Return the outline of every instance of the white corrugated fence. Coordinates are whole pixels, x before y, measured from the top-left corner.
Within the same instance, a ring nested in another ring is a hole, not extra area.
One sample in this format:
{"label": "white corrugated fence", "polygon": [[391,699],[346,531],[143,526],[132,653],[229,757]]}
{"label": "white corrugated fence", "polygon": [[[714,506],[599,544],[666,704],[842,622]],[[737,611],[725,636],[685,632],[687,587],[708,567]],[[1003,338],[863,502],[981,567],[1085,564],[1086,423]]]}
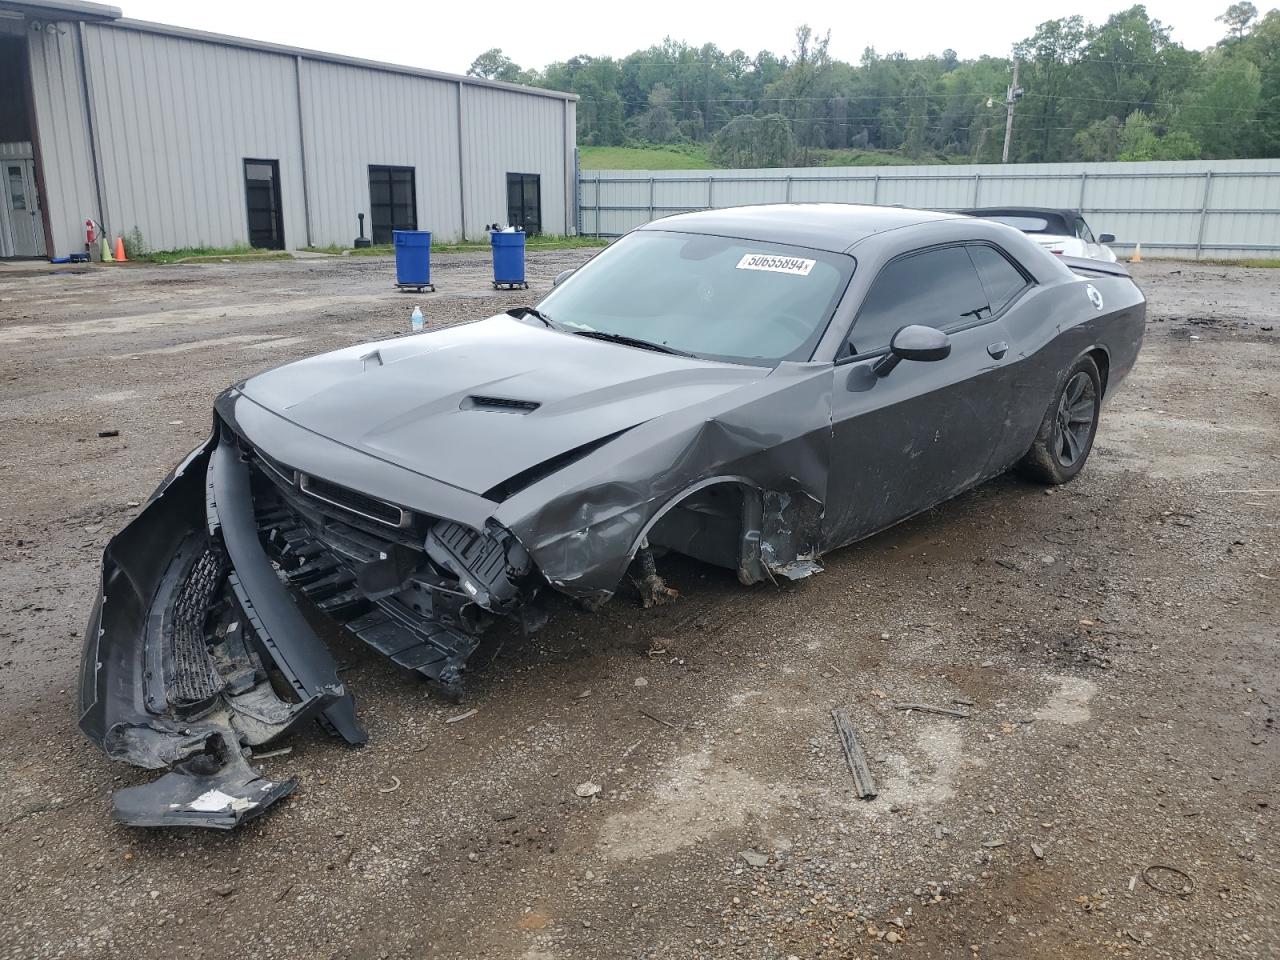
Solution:
{"label": "white corrugated fence", "polygon": [[1043,164],[754,169],[731,170],[583,171],[580,177],[580,232],[614,237],[650,220],[688,211],[775,202],[845,202],[953,210],[987,206],[1037,206],[1081,209],[1095,234],[1112,233],[1117,239],[1113,247],[1126,254],[1140,241],[1144,254],[1172,257],[1257,258],[1280,256],[1280,159],[1128,163],[1065,163]]}

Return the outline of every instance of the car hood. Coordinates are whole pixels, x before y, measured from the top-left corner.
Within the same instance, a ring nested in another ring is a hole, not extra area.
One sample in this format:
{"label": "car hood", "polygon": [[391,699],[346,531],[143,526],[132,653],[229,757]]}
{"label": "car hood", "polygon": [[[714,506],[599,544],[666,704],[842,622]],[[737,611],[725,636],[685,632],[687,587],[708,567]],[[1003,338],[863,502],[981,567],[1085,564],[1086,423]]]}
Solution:
{"label": "car hood", "polygon": [[246,397],[300,426],[345,445],[478,495],[548,460],[673,411],[701,403],[767,376],[771,369],[687,358],[613,344],[542,328],[503,314],[472,324],[343,349],[283,366],[248,380],[240,389]]}

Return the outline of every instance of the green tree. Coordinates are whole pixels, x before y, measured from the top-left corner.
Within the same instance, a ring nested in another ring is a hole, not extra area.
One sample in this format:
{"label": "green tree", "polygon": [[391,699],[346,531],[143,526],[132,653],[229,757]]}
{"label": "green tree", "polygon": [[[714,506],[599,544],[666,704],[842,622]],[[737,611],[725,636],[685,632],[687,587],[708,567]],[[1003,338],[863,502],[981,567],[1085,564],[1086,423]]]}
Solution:
{"label": "green tree", "polygon": [[1081,160],[1093,162],[1115,161],[1121,150],[1121,133],[1123,125],[1118,117],[1111,115],[1104,118],[1092,121],[1087,127],[1075,134],[1073,140],[1076,156]]}
{"label": "green tree", "polygon": [[514,83],[530,83],[537,79],[535,75],[522,69],[498,48],[491,48],[475,58],[467,70],[467,75],[482,78]]}
{"label": "green tree", "polygon": [[904,151],[913,160],[919,160],[925,151],[925,140],[928,117],[928,101],[925,78],[917,73],[910,79],[907,91],[907,100],[908,118]]}
{"label": "green tree", "polygon": [[1026,63],[1020,78],[1027,95],[1020,110],[1021,122],[1015,121],[1014,140],[1016,158],[1031,161],[1061,160],[1068,116],[1064,114],[1064,99],[1074,88],[1072,67],[1082,56],[1088,35],[1084,19],[1078,15],[1040,23],[1032,36],[1016,45],[1014,53]]}
{"label": "green tree", "polygon": [[1254,64],[1259,69],[1259,100],[1253,128],[1254,156],[1271,157],[1280,156],[1280,10],[1272,9],[1261,19],[1241,42],[1233,47],[1234,54]]}
{"label": "green tree", "polygon": [[632,128],[635,136],[642,140],[657,144],[676,142],[678,138],[678,126],[671,108],[672,93],[664,84],[658,83],[653,86],[648,95],[649,108],[636,117]]}
{"label": "green tree", "polygon": [[1116,159],[1123,161],[1145,161],[1191,159],[1197,158],[1201,152],[1200,146],[1184,131],[1173,131],[1161,136],[1148,116],[1140,111],[1134,111],[1126,120],[1119,134],[1119,153]]}
{"label": "green tree", "polygon": [[742,115],[733,118],[714,137],[711,148],[711,159],[721,166],[747,168],[785,166],[792,162],[796,149],[789,119],[778,114],[762,116]]}
{"label": "green tree", "polygon": [[1225,23],[1235,40],[1243,39],[1248,30],[1250,24],[1258,17],[1258,11],[1255,5],[1247,0],[1241,0],[1241,2],[1231,4],[1224,13],[1215,18],[1218,22]]}
{"label": "green tree", "polygon": [[833,62],[829,55],[830,31],[818,36],[808,24],[798,27],[795,33],[795,47],[784,73],[765,90],[765,100],[775,102],[767,105],[792,121],[791,133],[800,154],[799,160],[803,164],[811,163],[811,152],[814,148],[826,146],[825,135],[826,106],[822,99],[835,94],[829,83]]}
{"label": "green tree", "polygon": [[1189,93],[1180,115],[1179,125],[1190,137],[1199,142],[1206,158],[1225,158],[1254,155],[1257,136],[1256,121],[1262,93],[1262,77],[1259,68],[1248,60],[1220,49],[1212,52],[1206,59],[1200,81]]}
{"label": "green tree", "polygon": [[[857,62],[843,62],[830,55],[830,34],[804,26],[796,29],[793,48],[783,57],[764,50],[754,54],[668,39],[619,59],[582,55],[539,71],[524,70],[496,49],[480,55],[471,67],[474,75],[533,83],[578,94],[578,139],[582,144],[713,142],[720,157],[737,156],[751,166],[773,157],[790,164],[891,161],[907,156],[919,162],[946,160],[999,161],[1003,139],[1006,89],[1012,77],[1009,58],[985,56],[963,61],[953,50],[916,58],[867,47]],[[1262,15],[1242,1],[1222,16],[1231,35],[1206,53],[1185,49],[1142,4],[1130,5],[1094,25],[1075,15],[1047,21],[1013,49],[1021,60],[1020,82],[1026,93],[1017,108],[1011,158],[1016,161],[1107,160],[1121,156],[1280,156],[1280,10]],[[742,135],[771,137],[768,148],[749,149]]]}
{"label": "green tree", "polygon": [[555,63],[546,68],[543,78],[545,86],[574,93],[581,98],[577,111],[579,141],[586,145],[622,145],[625,141],[625,123],[626,106],[620,93],[622,74],[619,63],[611,58],[579,56],[562,63]]}

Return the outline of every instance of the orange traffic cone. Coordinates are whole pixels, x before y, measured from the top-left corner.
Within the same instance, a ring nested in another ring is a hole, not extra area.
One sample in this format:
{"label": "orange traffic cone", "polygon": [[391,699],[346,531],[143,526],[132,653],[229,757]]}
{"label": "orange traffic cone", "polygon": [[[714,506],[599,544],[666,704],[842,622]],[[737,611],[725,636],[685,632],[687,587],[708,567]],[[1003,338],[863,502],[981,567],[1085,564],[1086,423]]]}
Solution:
{"label": "orange traffic cone", "polygon": [[128,259],[126,255],[122,237],[118,236],[115,241],[114,256],[114,260],[120,262],[126,262]]}
{"label": "orange traffic cone", "polygon": [[1136,244],[1134,253],[1128,262],[1132,263],[1142,263],[1141,245],[1140,242]]}

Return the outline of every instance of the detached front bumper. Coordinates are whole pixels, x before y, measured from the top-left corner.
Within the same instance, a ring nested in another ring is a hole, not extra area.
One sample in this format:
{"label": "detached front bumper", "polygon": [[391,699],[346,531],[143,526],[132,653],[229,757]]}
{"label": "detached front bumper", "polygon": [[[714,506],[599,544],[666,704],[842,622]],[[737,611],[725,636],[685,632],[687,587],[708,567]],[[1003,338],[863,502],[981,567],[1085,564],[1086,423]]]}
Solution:
{"label": "detached front bumper", "polygon": [[86,630],[80,693],[80,726],[109,756],[150,769],[171,769],[152,783],[121,789],[115,796],[116,819],[135,826],[199,826],[229,829],[293,791],[296,781],[264,779],[249,766],[243,751],[274,740],[304,720],[317,717],[352,744],[367,739],[338,677],[332,656],[290,598],[258,540],[247,465],[227,442],[214,437],[174,470],[135,520],[109,542],[104,554],[101,587]]}
{"label": "detached front bumper", "polygon": [[[463,671],[495,613],[510,616],[529,628],[537,624],[530,606],[538,579],[528,554],[512,534],[490,523],[483,531],[391,503],[312,475],[305,464],[289,465],[258,449],[224,416],[219,415],[211,438],[168,476],[135,520],[110,541],[104,554],[101,588],[86,631],[80,694],[80,726],[110,757],[167,773],[149,784],[124,788],[115,795],[115,817],[134,826],[198,826],[229,829],[293,791],[296,782],[265,779],[248,764],[249,753],[311,718],[354,745],[366,740],[352,700],[337,677],[337,664],[296,601],[337,621],[395,663],[423,674],[449,696],[460,696]],[[299,458],[324,462],[329,451],[320,445]],[[384,465],[371,459],[365,470],[375,481]]]}

